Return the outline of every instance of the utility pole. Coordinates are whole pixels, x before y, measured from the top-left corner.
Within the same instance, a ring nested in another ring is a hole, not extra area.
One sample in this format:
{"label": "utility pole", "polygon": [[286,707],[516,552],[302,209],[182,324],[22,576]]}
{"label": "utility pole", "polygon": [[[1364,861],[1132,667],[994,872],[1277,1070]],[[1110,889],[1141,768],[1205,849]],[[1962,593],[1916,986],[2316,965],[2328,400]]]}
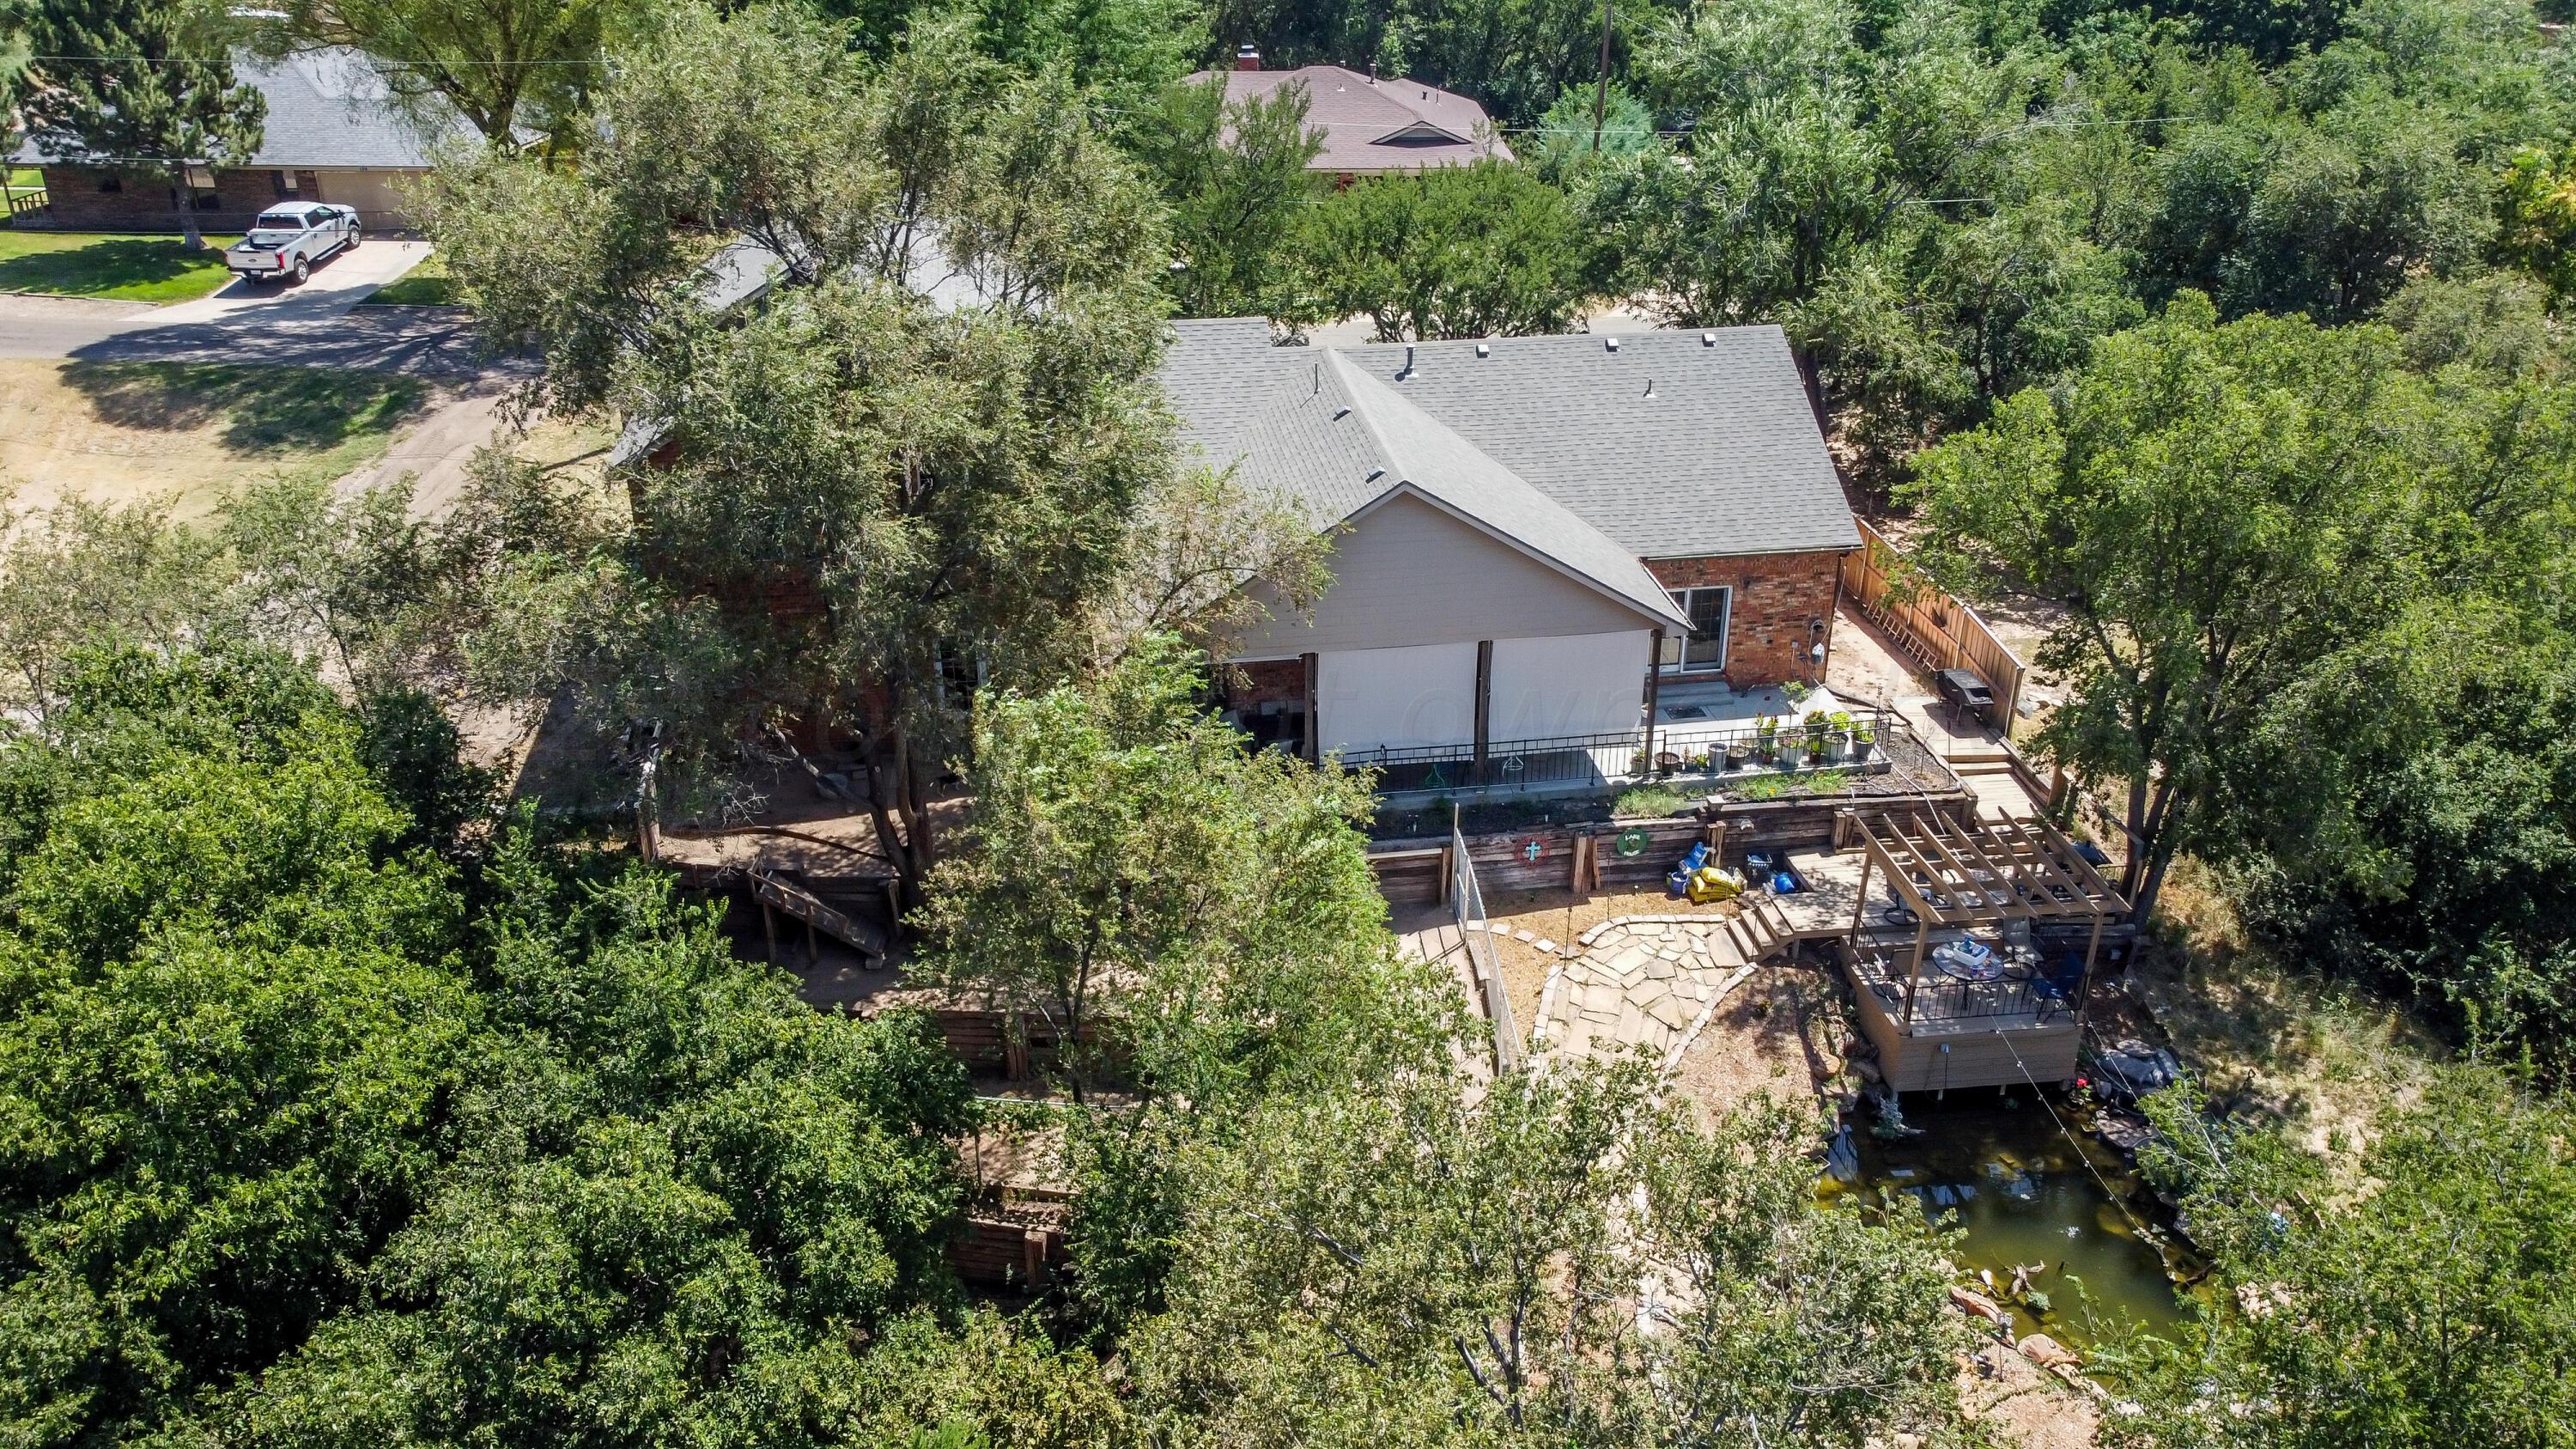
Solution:
{"label": "utility pole", "polygon": [[1594,124],[1591,149],[1596,156],[1600,150],[1606,106],[1606,89],[1612,37],[1612,14],[1614,0],[1603,0],[1603,17],[1602,40],[1599,55]]}

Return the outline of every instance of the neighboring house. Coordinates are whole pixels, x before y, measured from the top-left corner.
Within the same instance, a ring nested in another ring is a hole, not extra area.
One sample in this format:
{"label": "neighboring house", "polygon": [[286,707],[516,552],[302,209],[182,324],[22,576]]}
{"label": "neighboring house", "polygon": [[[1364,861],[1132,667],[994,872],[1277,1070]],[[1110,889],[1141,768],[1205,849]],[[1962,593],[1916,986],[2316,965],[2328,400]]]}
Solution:
{"label": "neighboring house", "polygon": [[[1287,86],[1302,86],[1308,97],[1308,126],[1322,139],[1322,149],[1308,164],[1308,170],[1336,174],[1344,184],[1356,177],[1469,163],[1489,156],[1509,160],[1513,154],[1495,133],[1484,110],[1474,100],[1415,81],[1377,78],[1329,64],[1284,71],[1263,71],[1258,54],[1247,46],[1238,53],[1235,69],[1224,74],[1226,101],[1231,104],[1252,96],[1267,97]],[[1204,71],[1190,78],[1203,83],[1215,77]]]}
{"label": "neighboring house", "polygon": [[16,164],[42,166],[49,206],[18,223],[79,230],[179,231],[182,207],[192,208],[205,231],[241,230],[263,209],[284,200],[322,201],[355,207],[366,229],[400,229],[410,225],[396,183],[428,172],[433,147],[450,138],[472,141],[476,133],[460,119],[429,127],[393,99],[378,70],[358,51],[334,47],[269,62],[238,51],[233,63],[238,80],[259,88],[267,102],[262,144],[245,162],[190,167],[184,184],[175,184],[151,167],[53,155],[34,138],[21,147]]}
{"label": "neighboring house", "polygon": [[1638,729],[1651,681],[1696,681],[1742,689],[1820,678],[1834,618],[1841,557],[1860,543],[1793,357],[1777,326],[1318,348],[1275,347],[1262,318],[1181,321],[1162,379],[1185,436],[1204,460],[1304,509],[1319,529],[1335,529],[1331,585],[1305,616],[1280,608],[1230,655],[1247,681],[1226,703],[1256,736],[1316,754],[1560,739]]}

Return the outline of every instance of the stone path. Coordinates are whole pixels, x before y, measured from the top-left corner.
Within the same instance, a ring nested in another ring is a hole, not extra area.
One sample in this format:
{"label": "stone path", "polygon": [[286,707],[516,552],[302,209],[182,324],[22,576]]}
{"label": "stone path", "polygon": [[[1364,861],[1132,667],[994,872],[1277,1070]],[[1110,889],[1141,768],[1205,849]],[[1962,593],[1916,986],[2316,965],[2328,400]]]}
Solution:
{"label": "stone path", "polygon": [[1533,1029],[1532,1051],[1607,1055],[1642,1048],[1654,1054],[1661,1070],[1669,1072],[1722,999],[1753,970],[1720,916],[1638,916],[1615,918],[1585,931],[1572,950],[1576,953],[1550,976]]}

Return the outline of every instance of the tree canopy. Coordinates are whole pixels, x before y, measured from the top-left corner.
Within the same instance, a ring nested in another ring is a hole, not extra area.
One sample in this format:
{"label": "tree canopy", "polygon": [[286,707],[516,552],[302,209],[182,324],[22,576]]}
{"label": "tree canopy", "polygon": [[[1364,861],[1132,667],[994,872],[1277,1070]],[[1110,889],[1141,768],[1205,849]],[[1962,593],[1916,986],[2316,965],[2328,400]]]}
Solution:
{"label": "tree canopy", "polygon": [[2460,1069],[2447,1073],[2360,1152],[2348,1177],[2264,1127],[2214,1127],[2202,1119],[2203,1099],[2184,1086],[2149,1099],[2164,1142],[2144,1162],[2148,1171],[2182,1196],[2196,1240],[2215,1256],[2210,1308],[2175,1340],[2147,1339],[2120,1366],[2139,1412],[2105,1418],[2105,1443],[2117,1446],[2341,1446],[2397,1442],[2543,1445],[2560,1436],[2576,1407],[2564,1365],[2576,1342],[2576,1312],[2556,1286],[2576,1263],[2576,1157],[2565,1103],[2533,1099],[2498,1074]]}
{"label": "tree canopy", "polygon": [[743,968],[662,876],[574,862],[514,824],[488,862],[461,875],[411,834],[427,802],[376,719],[361,720],[291,661],[262,652],[166,655],[110,648],[75,652],[44,730],[0,746],[7,829],[0,841],[0,1118],[10,1125],[0,1148],[0,1417],[14,1441],[41,1446],[172,1436],[289,1444],[359,1431],[402,1442],[479,1432],[605,1443],[641,1419],[765,1440],[854,1408],[779,1397],[776,1384],[851,1353],[851,1337],[954,1305],[943,1249],[963,1189],[942,1138],[966,1120],[963,1072],[913,1021],[864,1024],[812,1013],[773,975]]}
{"label": "tree canopy", "polygon": [[188,164],[219,164],[248,158],[259,146],[266,103],[259,90],[237,80],[225,47],[231,28],[221,7],[196,0],[50,0],[27,9],[33,73],[20,89],[19,103],[27,133],[45,152],[69,159],[131,164],[155,174],[175,190],[177,216],[190,248],[201,245]]}
{"label": "tree canopy", "polygon": [[[881,69],[848,52],[837,29],[774,10],[675,18],[604,93],[605,137],[574,174],[499,155],[441,171],[426,200],[427,222],[497,343],[543,346],[545,402],[569,411],[607,408],[669,444],[670,460],[635,469],[631,515],[608,541],[512,597],[554,611],[544,661],[605,728],[643,717],[666,727],[675,777],[718,795],[736,742],[768,726],[857,735],[865,742],[879,845],[915,896],[933,851],[926,810],[929,781],[962,737],[962,712],[943,678],[982,667],[998,680],[1044,680],[1077,650],[1074,631],[1121,577],[1128,515],[1173,469],[1150,379],[1160,345],[1161,214],[1142,178],[1088,124],[1061,70],[1015,77],[975,53],[962,26],[926,21]],[[765,250],[739,266],[777,271],[777,294],[750,311],[700,306],[709,254],[739,238]],[[553,684],[520,678],[498,686],[515,694]]]}

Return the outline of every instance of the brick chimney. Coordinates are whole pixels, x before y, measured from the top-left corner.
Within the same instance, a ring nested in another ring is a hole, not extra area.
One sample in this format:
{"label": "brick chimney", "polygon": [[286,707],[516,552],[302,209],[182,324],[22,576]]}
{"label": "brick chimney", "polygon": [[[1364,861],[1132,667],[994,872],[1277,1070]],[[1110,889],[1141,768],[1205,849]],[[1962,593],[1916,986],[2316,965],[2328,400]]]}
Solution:
{"label": "brick chimney", "polygon": [[1256,47],[1246,44],[1239,47],[1235,55],[1234,70],[1246,72],[1256,72],[1262,70],[1261,57]]}

